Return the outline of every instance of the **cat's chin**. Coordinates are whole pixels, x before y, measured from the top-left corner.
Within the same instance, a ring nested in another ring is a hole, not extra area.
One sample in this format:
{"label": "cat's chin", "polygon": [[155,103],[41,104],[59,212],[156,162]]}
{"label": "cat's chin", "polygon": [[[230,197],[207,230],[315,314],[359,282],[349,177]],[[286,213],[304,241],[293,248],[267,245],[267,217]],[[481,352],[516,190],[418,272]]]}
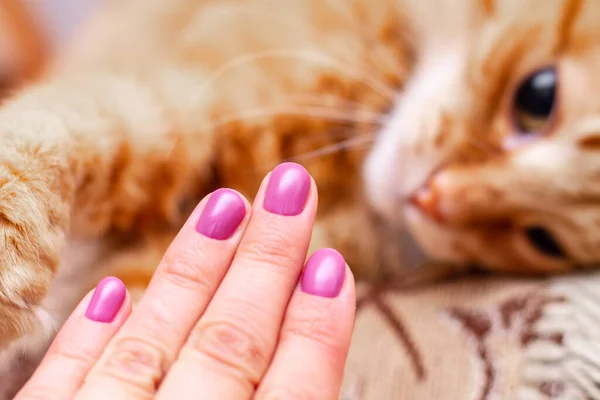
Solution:
{"label": "cat's chin", "polygon": [[427,261],[436,260],[440,262],[451,264],[464,264],[468,262],[464,255],[460,254],[457,250],[458,244],[460,237],[459,233],[449,228],[443,226],[439,222],[420,211],[417,207],[407,204],[403,210],[404,222],[411,235],[422,251],[427,257]]}
{"label": "cat's chin", "polygon": [[402,264],[404,271],[411,271],[432,263],[433,261],[432,257],[426,252],[407,227],[403,225],[399,238],[399,243],[401,247],[403,260]]}

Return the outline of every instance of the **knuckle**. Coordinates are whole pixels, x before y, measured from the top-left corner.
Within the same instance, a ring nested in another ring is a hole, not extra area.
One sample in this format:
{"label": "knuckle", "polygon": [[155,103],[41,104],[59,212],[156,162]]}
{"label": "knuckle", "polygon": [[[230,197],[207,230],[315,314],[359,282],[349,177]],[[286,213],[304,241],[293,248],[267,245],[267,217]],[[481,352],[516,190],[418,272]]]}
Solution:
{"label": "knuckle", "polygon": [[123,337],[116,340],[107,358],[100,368],[101,374],[109,375],[117,379],[128,383],[147,391],[155,391],[163,378],[168,366],[167,353],[158,345],[137,337]]}
{"label": "knuckle", "polygon": [[96,361],[96,359],[85,346],[76,345],[72,347],[68,346],[64,346],[56,353],[53,356],[58,362],[59,365],[63,363],[68,364],[74,364],[82,370],[84,370],[93,365]]}
{"label": "knuckle", "polygon": [[343,336],[339,326],[333,323],[330,311],[326,307],[322,309],[314,308],[300,310],[294,317],[289,319],[284,325],[281,332],[281,341],[291,341],[296,339],[307,340],[320,346],[336,351],[340,346],[339,338]]}
{"label": "knuckle", "polygon": [[195,331],[191,342],[192,350],[208,357],[214,361],[240,373],[255,386],[257,384],[270,359],[266,344],[256,335],[249,333],[237,324],[224,320],[217,320],[209,322],[200,322]]}
{"label": "knuckle", "polygon": [[164,260],[161,274],[164,278],[177,287],[197,291],[212,291],[210,284],[211,280],[207,276],[207,269],[203,267],[203,260],[207,260],[204,250],[198,246],[182,246],[167,252]]}
{"label": "knuckle", "polygon": [[293,241],[286,233],[276,230],[264,229],[256,235],[256,240],[251,241],[238,251],[238,253],[243,253],[244,258],[254,262],[261,263],[268,262],[277,265],[287,265],[298,262],[296,253],[293,249],[298,246],[298,243]]}

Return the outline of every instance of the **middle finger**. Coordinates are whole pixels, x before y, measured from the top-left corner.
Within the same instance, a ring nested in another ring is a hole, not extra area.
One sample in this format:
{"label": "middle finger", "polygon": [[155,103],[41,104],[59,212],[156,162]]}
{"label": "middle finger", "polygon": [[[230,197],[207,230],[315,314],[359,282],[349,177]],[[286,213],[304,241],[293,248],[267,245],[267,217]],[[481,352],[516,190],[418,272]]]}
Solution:
{"label": "middle finger", "polygon": [[268,366],[275,348],[287,304],[296,285],[307,253],[317,206],[317,193],[315,185],[307,171],[298,164],[286,163],[276,168],[266,179],[266,190],[261,188],[254,203],[251,220],[239,247],[231,267],[211,303],[192,332],[177,361],[167,376],[158,394],[158,399],[199,398],[227,400],[250,398]]}

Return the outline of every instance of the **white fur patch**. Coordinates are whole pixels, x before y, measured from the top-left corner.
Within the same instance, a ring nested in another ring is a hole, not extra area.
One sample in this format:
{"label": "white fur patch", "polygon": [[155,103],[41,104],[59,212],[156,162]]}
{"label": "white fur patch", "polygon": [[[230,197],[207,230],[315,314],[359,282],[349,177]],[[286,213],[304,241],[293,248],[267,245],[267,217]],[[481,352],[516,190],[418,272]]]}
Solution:
{"label": "white fur patch", "polygon": [[366,160],[363,171],[367,195],[373,207],[388,218],[393,217],[399,213],[398,204],[401,199],[419,188],[439,163],[442,153],[431,146],[440,129],[440,110],[450,109],[456,100],[453,95],[463,63],[463,49],[459,46],[448,43],[443,47],[433,43],[422,55],[421,61],[404,91],[388,118],[373,149]]}

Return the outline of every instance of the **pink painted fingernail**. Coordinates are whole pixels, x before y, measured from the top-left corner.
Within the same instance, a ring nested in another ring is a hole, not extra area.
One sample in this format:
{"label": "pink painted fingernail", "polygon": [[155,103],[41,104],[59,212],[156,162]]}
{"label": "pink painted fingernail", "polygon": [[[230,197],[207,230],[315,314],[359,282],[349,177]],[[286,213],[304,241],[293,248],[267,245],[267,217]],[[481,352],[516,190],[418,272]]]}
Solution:
{"label": "pink painted fingernail", "polygon": [[238,193],[229,189],[219,189],[212,193],[196,225],[196,230],[203,235],[216,240],[225,240],[230,238],[235,232],[246,215],[246,207],[244,201]]}
{"label": "pink painted fingernail", "polygon": [[123,282],[117,278],[113,277],[107,277],[100,281],[95,290],[86,311],[85,316],[89,319],[94,321],[107,323],[112,322],[125,301],[127,291]]}
{"label": "pink painted fingernail", "polygon": [[301,288],[303,292],[317,296],[333,298],[338,296],[340,292],[345,278],[346,264],[342,255],[334,249],[325,248],[317,251],[308,259],[301,280]]}
{"label": "pink painted fingernail", "polygon": [[311,184],[310,176],[306,169],[300,165],[295,163],[282,163],[272,171],[266,191],[263,205],[264,209],[272,213],[284,216],[294,216],[299,214],[303,211],[307,201]]}

